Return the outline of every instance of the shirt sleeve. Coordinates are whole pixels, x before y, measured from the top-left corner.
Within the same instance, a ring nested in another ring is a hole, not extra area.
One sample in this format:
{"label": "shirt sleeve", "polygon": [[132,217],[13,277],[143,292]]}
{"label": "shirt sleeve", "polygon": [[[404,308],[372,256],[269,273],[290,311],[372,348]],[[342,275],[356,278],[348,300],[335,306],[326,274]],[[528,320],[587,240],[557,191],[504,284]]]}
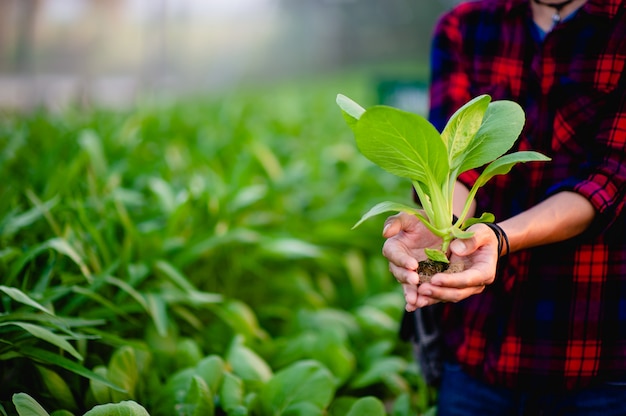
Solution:
{"label": "shirt sleeve", "polygon": [[550,190],[549,195],[562,191],[574,191],[586,197],[594,207],[598,215],[593,226],[593,231],[600,232],[611,226],[616,219],[625,215],[626,191],[626,87],[626,77],[622,75],[623,79],[613,93],[614,97],[607,103],[605,115],[600,122],[595,141],[600,151],[597,161],[588,174],[580,178],[573,178],[558,184]]}

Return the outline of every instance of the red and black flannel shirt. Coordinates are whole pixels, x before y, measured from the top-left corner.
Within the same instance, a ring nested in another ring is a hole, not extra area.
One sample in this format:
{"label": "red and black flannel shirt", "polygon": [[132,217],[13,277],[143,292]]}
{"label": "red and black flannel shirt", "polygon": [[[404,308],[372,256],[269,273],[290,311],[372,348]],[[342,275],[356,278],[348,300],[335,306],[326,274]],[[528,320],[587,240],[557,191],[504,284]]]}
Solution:
{"label": "red and black flannel shirt", "polygon": [[[626,121],[626,6],[618,0],[590,0],[570,18],[558,25],[542,39],[531,18],[529,0],[482,0],[462,3],[441,17],[436,27],[431,52],[430,120],[440,130],[458,107],[479,94],[490,94],[493,100],[510,99],[522,105],[526,113],[525,128],[514,150],[535,150],[552,157],[551,162],[517,164],[509,175],[495,177],[477,194],[478,212],[493,212],[499,221],[527,209],[554,193],[565,190],[578,192],[588,198],[597,211],[597,220],[585,234],[565,242],[517,252],[511,255],[506,270],[482,293],[457,304],[446,305],[444,328],[451,356],[466,370],[488,382],[514,388],[547,389],[584,387],[603,380],[626,380]],[[469,171],[460,179],[470,186],[478,173]]]}

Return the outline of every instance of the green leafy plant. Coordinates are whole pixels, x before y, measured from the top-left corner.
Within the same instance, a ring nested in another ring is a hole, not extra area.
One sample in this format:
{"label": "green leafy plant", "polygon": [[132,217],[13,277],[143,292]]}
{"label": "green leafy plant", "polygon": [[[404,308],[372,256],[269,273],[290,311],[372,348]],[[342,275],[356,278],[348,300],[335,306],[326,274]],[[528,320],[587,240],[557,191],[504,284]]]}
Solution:
{"label": "green leafy plant", "polygon": [[[424,117],[388,106],[378,105],[366,110],[348,97],[339,94],[336,101],[353,132],[360,152],[371,161],[394,175],[410,179],[421,203],[421,208],[393,202],[382,202],[370,209],[354,227],[372,216],[391,211],[413,213],[431,231],[442,239],[441,248],[425,249],[428,259],[439,262],[449,263],[446,253],[450,242],[455,238],[468,238],[473,234],[467,231],[468,227],[479,222],[494,222],[494,215],[485,212],[478,218],[468,217],[470,207],[478,189],[496,175],[507,174],[517,162],[548,161],[548,157],[534,151],[520,151],[507,154],[521,133],[525,120],[524,112],[517,103],[507,100],[491,101],[490,95],[481,95],[469,101],[454,113],[441,133]],[[471,189],[458,219],[453,222],[453,197],[456,180],[463,172],[487,165]]]}
{"label": "green leafy plant", "polygon": [[[371,94],[370,74],[344,74],[337,80],[293,84],[202,99],[140,105],[128,111],[88,110],[62,112],[4,113],[0,117],[0,173],[7,186],[0,186],[0,335],[0,415],[79,416],[92,409],[92,414],[131,414],[132,400],[152,415],[200,414],[265,416],[282,410],[285,414],[382,415],[381,408],[400,414],[423,414],[434,404],[412,359],[412,347],[396,337],[402,296],[388,276],[388,265],[378,253],[379,229],[371,224],[359,227],[358,236],[341,225],[360,215],[363,202],[384,192],[392,200],[406,194],[406,183],[394,175],[382,175],[349,143],[335,139],[346,127],[327,99],[340,87],[353,96]],[[283,221],[292,215],[304,221]]]}
{"label": "green leafy plant", "polygon": [[[129,400],[116,403],[111,403],[95,406],[90,410],[83,414],[83,416],[101,416],[116,415],[139,416],[150,416],[146,409],[135,401]],[[12,400],[15,406],[19,416],[52,416],[32,397],[25,393],[17,393],[13,395]],[[53,412],[53,416],[73,416],[73,413],[63,410]]]}

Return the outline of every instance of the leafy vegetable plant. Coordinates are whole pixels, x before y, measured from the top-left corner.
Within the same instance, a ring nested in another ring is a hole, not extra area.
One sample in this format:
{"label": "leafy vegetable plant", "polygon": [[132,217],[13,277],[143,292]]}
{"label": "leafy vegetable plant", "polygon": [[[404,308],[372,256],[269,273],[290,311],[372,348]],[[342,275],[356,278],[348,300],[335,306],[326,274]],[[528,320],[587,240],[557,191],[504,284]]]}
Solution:
{"label": "leafy vegetable plant", "polygon": [[[546,161],[551,159],[539,153],[531,151],[520,151],[507,154],[521,133],[525,120],[524,112],[516,102],[506,100],[492,101],[490,95],[481,95],[470,100],[453,114],[441,134],[425,117],[388,106],[378,105],[365,109],[346,96],[339,94],[336,100],[349,126],[353,130],[358,148],[363,155],[383,169],[397,176],[410,179],[421,203],[418,207],[392,202],[383,202],[374,206],[356,223],[354,228],[373,216],[390,211],[412,213],[431,231],[443,240],[440,248],[426,249],[426,254],[430,260],[449,263],[446,253],[450,242],[455,238],[468,238],[473,234],[466,229],[477,222],[494,222],[493,214],[483,213],[480,218],[469,218],[469,209],[478,189],[487,183],[494,176],[508,173],[517,162]],[[453,220],[453,197],[456,180],[464,171],[487,165],[471,189],[458,219]]]}

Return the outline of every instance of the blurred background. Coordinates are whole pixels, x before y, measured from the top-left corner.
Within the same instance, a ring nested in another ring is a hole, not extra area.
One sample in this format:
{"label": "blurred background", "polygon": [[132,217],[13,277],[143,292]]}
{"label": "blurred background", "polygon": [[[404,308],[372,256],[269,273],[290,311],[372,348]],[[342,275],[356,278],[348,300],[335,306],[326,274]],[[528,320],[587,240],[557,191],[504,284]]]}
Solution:
{"label": "blurred background", "polygon": [[317,76],[356,67],[380,68],[381,76],[395,77],[394,71],[386,68],[409,62],[408,74],[421,72],[427,63],[430,33],[438,15],[453,4],[454,0],[85,0],[0,0],[0,107],[26,109],[42,106],[57,110],[75,104],[119,107],[134,104],[138,98],[153,95],[176,97],[185,94],[212,94],[235,88],[255,86],[288,79]]}
{"label": "blurred background", "polygon": [[[402,289],[390,275],[388,263],[381,254],[383,216],[352,229],[364,213],[380,201],[414,202],[410,180],[386,173],[359,153],[353,136],[334,100],[339,92],[367,107],[377,101],[425,113],[430,39],[437,17],[453,3],[447,0],[0,0],[0,314],[0,415],[14,416],[15,393],[27,393],[52,414],[81,414],[96,405],[132,399],[157,416],[215,408],[215,414],[294,414],[316,408],[315,414],[343,415],[363,397],[376,415],[433,415],[435,393],[421,378],[411,345],[397,337],[404,308]],[[198,381],[196,374],[207,374],[206,359],[224,366],[210,373],[221,381]],[[102,379],[128,389],[124,394],[105,387]]]}

